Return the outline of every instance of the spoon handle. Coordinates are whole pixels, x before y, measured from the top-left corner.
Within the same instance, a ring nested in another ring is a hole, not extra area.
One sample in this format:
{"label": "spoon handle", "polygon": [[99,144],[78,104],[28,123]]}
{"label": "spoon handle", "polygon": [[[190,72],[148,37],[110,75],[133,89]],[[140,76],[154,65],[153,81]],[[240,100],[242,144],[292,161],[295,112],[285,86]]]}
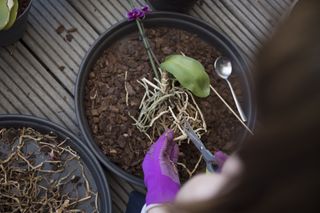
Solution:
{"label": "spoon handle", "polygon": [[231,84],[229,81],[230,80],[226,80],[228,84],[230,89],[235,102],[237,108],[240,116],[243,121],[246,122],[247,120],[247,119],[244,113],[238,100]]}

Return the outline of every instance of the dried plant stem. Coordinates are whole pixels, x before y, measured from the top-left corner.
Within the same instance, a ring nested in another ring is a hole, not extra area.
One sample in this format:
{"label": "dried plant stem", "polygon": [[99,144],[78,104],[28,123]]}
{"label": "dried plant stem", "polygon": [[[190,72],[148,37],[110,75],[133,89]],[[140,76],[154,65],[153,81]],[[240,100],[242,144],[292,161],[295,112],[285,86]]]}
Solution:
{"label": "dried plant stem", "polygon": [[225,105],[232,113],[239,121],[247,130],[251,135],[254,135],[252,131],[251,131],[249,127],[247,127],[247,126],[237,114],[229,105],[222,97],[213,87],[214,86],[210,85],[211,90],[215,93],[218,97]]}
{"label": "dried plant stem", "polygon": [[125,97],[126,105],[129,106],[129,93],[127,87],[127,74],[128,74],[126,70],[125,75],[125,86],[126,96]]}
{"label": "dried plant stem", "polygon": [[[0,142],[2,147],[8,147],[9,153],[0,153],[0,212],[17,212],[34,213],[50,212],[54,213],[73,212],[83,212],[83,209],[77,208],[85,202],[88,202],[88,206],[92,207],[92,212],[98,212],[97,193],[93,192],[90,185],[79,155],[73,150],[65,144],[67,140],[62,141],[55,136],[51,135],[44,135],[30,128],[24,128],[20,129],[0,129]],[[78,189],[78,182],[82,188]],[[90,201],[96,204],[91,205]],[[68,171],[72,167],[73,171]]]}
{"label": "dried plant stem", "polygon": [[[181,125],[183,120],[188,120],[192,126],[200,136],[207,131],[204,118],[200,109],[192,96],[192,94],[180,87],[176,87],[174,82],[171,82],[171,86],[169,87],[168,79],[165,83],[165,85],[161,82],[159,87],[155,85],[147,79],[143,78],[138,82],[145,88],[145,93],[141,101],[140,108],[140,112],[139,117],[135,118],[129,114],[129,116],[135,121],[134,125],[142,132],[147,135],[151,142],[157,137],[166,129],[173,129],[176,133],[181,132],[175,139],[177,141],[184,141],[187,137]],[[165,89],[166,93],[162,93]]]}
{"label": "dried plant stem", "polygon": [[201,155],[198,160],[195,166],[192,171],[189,170],[186,165],[180,162],[179,162],[176,164],[180,166],[184,169],[186,169],[184,170],[188,173],[189,177],[192,177],[194,173],[195,173],[198,168],[200,164],[202,159],[202,155]]}
{"label": "dried plant stem", "polygon": [[191,172],[191,175],[193,175],[197,169],[200,164],[200,163],[202,159],[202,155],[201,155],[194,168]]}

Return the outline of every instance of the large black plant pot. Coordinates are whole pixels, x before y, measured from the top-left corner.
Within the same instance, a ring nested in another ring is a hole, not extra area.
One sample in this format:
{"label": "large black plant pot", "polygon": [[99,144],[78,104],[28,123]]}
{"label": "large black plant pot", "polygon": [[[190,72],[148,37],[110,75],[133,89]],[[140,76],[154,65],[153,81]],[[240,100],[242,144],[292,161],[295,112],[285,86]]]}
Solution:
{"label": "large black plant pot", "polygon": [[59,137],[64,139],[68,139],[65,145],[68,145],[74,150],[78,153],[84,166],[89,170],[90,176],[87,172],[89,182],[95,189],[98,193],[98,202],[99,212],[112,213],[112,206],[110,194],[107,180],[104,172],[102,168],[97,160],[95,156],[87,146],[72,133],[53,123],[45,120],[29,116],[19,115],[0,115],[0,128],[12,128],[29,127],[34,129],[45,134],[51,132],[55,134]]}
{"label": "large black plant pot", "polygon": [[[168,12],[154,12],[146,17],[144,20],[145,27],[166,26],[185,30],[192,33],[196,34],[203,39],[214,46],[225,56],[229,57],[233,64],[235,75],[238,75],[243,90],[244,102],[243,109],[248,118],[247,124],[250,128],[254,127],[256,116],[255,103],[254,105],[252,92],[253,90],[252,77],[248,66],[242,56],[240,51],[236,47],[227,37],[219,32],[211,26],[199,20],[189,16],[181,14]],[[87,54],[81,66],[76,84],[75,93],[75,98],[76,112],[79,125],[86,142],[103,165],[115,173],[129,182],[143,186],[143,180],[132,175],[126,172],[109,160],[95,142],[87,120],[84,106],[85,88],[89,72],[103,51],[119,39],[133,32],[137,32],[137,25],[133,22],[123,21],[106,32],[96,41]],[[244,131],[238,138],[239,143],[242,143],[249,133]]]}

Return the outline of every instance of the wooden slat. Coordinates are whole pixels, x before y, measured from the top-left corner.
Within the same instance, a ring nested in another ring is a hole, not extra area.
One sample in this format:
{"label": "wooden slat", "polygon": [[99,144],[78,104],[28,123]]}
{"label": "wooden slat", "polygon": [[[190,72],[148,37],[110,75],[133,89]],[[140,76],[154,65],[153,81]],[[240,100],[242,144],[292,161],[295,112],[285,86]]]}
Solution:
{"label": "wooden slat", "polygon": [[[57,35],[56,28],[60,25],[61,21],[66,29],[70,29],[74,27],[70,23],[65,20],[59,12],[63,12],[63,7],[59,4],[52,4],[56,7],[51,6],[51,2],[44,2],[40,1],[39,4],[35,4],[33,12],[34,17],[41,17],[41,19],[38,19],[40,26],[46,26],[45,29],[51,37],[59,46],[63,48],[66,42],[62,36]],[[88,48],[89,47],[88,42],[84,40],[82,36],[77,36],[77,39],[72,40],[72,42],[68,42],[70,47],[67,53],[68,57],[72,58],[76,64],[80,64],[83,56]],[[63,36],[66,33],[62,33]],[[57,7],[58,9],[54,8]],[[45,7],[42,6],[45,5]]]}
{"label": "wooden slat", "polygon": [[53,120],[58,123],[65,126],[74,131],[78,131],[74,114],[73,97],[63,89],[59,83],[55,81],[53,77],[44,69],[41,66],[33,56],[26,50],[21,43],[17,43],[14,52],[10,53],[9,49],[3,49],[0,52],[0,62],[1,74],[3,83],[7,88],[13,96],[11,96],[11,101],[16,105],[19,110],[16,113],[31,114]]}
{"label": "wooden slat", "polygon": [[[63,11],[64,16],[64,19],[60,19],[59,22],[62,23],[66,23],[66,22],[70,24],[70,26],[76,27],[78,31],[78,35],[82,36],[87,42],[88,44],[92,44],[98,36],[97,32],[93,29],[91,25],[84,20],[81,14],[77,12],[75,8],[70,4],[70,1],[61,0],[57,0],[61,4],[53,4],[56,8],[59,8],[59,10]],[[66,15],[66,14],[70,14],[71,15]],[[51,3],[52,4],[52,1],[50,1]]]}
{"label": "wooden slat", "polygon": [[[111,26],[110,22],[105,18],[103,16],[91,2],[94,2],[92,1],[91,1],[71,0],[69,2],[86,20],[97,32],[101,33],[105,31],[105,29]],[[99,1],[94,1],[97,2]]]}
{"label": "wooden slat", "polygon": [[[98,36],[96,32],[70,4],[66,1],[62,0],[53,2],[49,0],[44,0],[40,1],[34,1],[29,20],[29,27],[23,39],[25,43],[37,56],[42,63],[55,74],[56,77],[71,94],[73,92],[77,73],[82,60],[87,51]],[[60,35],[55,30],[62,24],[67,29],[74,27],[78,30],[72,34],[74,37],[71,42],[65,41],[65,32]],[[63,73],[59,69],[59,67],[64,67]]]}
{"label": "wooden slat", "polygon": [[[243,26],[221,3],[218,5],[211,1],[207,1],[200,7],[194,8],[195,13],[190,14],[197,15],[210,23],[214,23],[224,33],[232,40],[236,43],[240,50],[244,52],[248,58],[253,55],[257,47],[256,48],[257,39],[253,36],[249,32],[246,28],[240,26]],[[226,17],[231,17],[227,19]]]}
{"label": "wooden slat", "polygon": [[[250,2],[246,1],[240,4],[240,2],[238,1],[233,0],[232,2],[234,6],[229,8],[232,9],[232,13],[237,15],[237,17],[241,16],[241,18],[237,18],[250,30],[251,33],[255,33],[257,37],[257,38],[264,39],[269,35],[271,28],[268,22],[266,22],[263,16],[256,16],[260,13],[257,13],[255,8],[252,6],[255,4],[250,4]],[[229,1],[225,1],[223,2],[227,2]]]}

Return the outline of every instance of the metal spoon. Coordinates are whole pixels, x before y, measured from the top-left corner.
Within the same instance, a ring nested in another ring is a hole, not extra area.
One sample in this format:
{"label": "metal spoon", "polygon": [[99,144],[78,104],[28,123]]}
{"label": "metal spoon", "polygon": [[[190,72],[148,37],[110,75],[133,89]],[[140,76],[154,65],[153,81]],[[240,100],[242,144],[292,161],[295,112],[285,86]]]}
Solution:
{"label": "metal spoon", "polygon": [[228,58],[224,57],[218,57],[214,63],[214,69],[218,76],[225,80],[229,86],[237,108],[241,118],[245,123],[247,120],[247,119],[244,113],[238,100],[231,84],[228,79],[232,72],[232,66],[231,62]]}

